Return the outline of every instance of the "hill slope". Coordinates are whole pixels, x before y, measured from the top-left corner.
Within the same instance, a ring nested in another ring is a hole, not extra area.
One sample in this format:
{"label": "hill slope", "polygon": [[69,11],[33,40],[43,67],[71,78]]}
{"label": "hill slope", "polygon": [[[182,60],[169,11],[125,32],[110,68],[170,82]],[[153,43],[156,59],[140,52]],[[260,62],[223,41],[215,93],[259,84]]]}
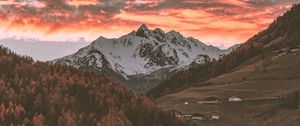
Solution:
{"label": "hill slope", "polygon": [[40,62],[34,62],[30,57],[22,57],[17,55],[6,48],[0,46],[0,125],[6,126],[10,125],[39,126],[106,126],[156,126],[185,125],[168,114],[159,110],[152,101],[143,96],[136,96],[132,93],[126,91],[124,87],[116,83],[104,76],[100,76],[92,72],[85,72],[63,65],[56,65]]}
{"label": "hill slope", "polygon": [[[200,73],[206,75],[202,80],[190,81],[191,84],[182,83],[174,87],[170,84],[165,84],[166,89],[160,88],[154,88],[160,91],[160,95],[153,95],[159,97],[156,101],[162,109],[167,110],[173,109],[188,114],[198,113],[210,115],[216,112],[220,113],[221,120],[215,121],[203,121],[199,124],[205,126],[215,126],[234,125],[255,126],[259,125],[270,126],[282,126],[286,125],[293,126],[299,126],[300,95],[300,40],[299,36],[300,10],[300,5],[294,5],[291,10],[286,13],[271,24],[270,27],[254,36],[239,48],[218,61],[209,62],[205,65],[209,67],[207,71],[209,76],[200,71]],[[212,96],[220,99],[220,102],[213,104],[204,104],[203,101]],[[196,78],[201,78],[199,71],[195,71],[187,77]],[[231,97],[239,97],[241,101],[232,102],[228,99]],[[170,89],[177,90],[174,94]],[[171,82],[176,82],[176,79],[168,81]],[[150,93],[155,94],[154,90]],[[192,67],[189,71],[193,71]],[[189,103],[187,106],[185,103]],[[183,71],[187,73],[188,71]]]}
{"label": "hill slope", "polygon": [[245,43],[243,44],[228,55],[223,57],[217,61],[210,61],[192,68],[179,72],[175,75],[171,77],[158,86],[152,89],[148,93],[148,95],[156,98],[164,95],[170,93],[178,91],[190,86],[198,82],[204,81],[211,78],[231,71],[238,66],[256,56],[261,55],[264,57],[262,54],[272,52],[280,49],[287,48],[294,48],[300,44],[300,36],[299,38],[300,30],[299,24],[300,20],[300,5],[295,5],[282,16],[277,19],[265,30],[257,34],[251,38]]}
{"label": "hill slope", "polygon": [[[259,125],[268,126],[282,126],[287,125],[292,126],[296,126],[300,125],[299,119],[300,121],[299,113],[300,107],[298,103],[300,103],[300,55],[300,46],[296,49],[285,49],[262,55],[269,58],[262,58],[261,54],[249,60],[233,70],[233,71],[208,80],[208,81],[196,83],[192,86],[179,92],[174,93],[158,98],[156,101],[163,110],[169,110],[173,109],[181,112],[185,114],[201,113],[204,114],[211,114],[215,112],[220,112],[221,120],[217,121],[209,121],[200,123],[204,126],[225,126],[223,125],[238,126],[242,125],[247,126],[255,126]],[[221,102],[217,104],[202,104],[198,103],[211,96],[220,98]],[[229,98],[235,95],[243,100],[240,102],[228,102]],[[189,105],[185,105],[184,102],[189,102]]]}

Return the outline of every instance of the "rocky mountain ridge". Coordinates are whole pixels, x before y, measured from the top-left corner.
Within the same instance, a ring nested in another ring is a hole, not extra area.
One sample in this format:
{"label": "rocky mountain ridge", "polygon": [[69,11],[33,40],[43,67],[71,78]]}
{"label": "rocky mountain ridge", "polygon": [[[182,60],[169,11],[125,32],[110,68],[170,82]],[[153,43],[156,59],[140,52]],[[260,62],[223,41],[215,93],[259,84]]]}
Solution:
{"label": "rocky mountain ridge", "polygon": [[61,63],[73,66],[77,68],[86,68],[95,70],[100,72],[107,71],[106,73],[115,74],[113,75],[119,76],[119,79],[127,81],[133,78],[151,75],[154,78],[163,73],[167,78],[168,74],[180,69],[188,67],[192,64],[201,62],[205,57],[211,59],[217,59],[223,55],[229,53],[233,48],[225,51],[213,46],[208,46],[193,37],[186,38],[179,33],[173,30],[166,33],[158,27],[153,30],[149,30],[147,26],[143,24],[139,29],[119,38],[109,39],[101,36],[89,45],[81,49],[77,53],[52,61],[56,63]]}

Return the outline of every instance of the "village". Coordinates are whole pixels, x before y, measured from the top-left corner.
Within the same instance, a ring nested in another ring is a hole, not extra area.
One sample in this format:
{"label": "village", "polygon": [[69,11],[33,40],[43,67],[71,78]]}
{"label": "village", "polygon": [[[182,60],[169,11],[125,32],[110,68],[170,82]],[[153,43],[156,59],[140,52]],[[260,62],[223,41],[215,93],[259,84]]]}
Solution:
{"label": "village", "polygon": [[[203,114],[199,113],[185,114],[179,112],[173,111],[173,112],[177,118],[179,118],[187,120],[198,121],[213,120],[217,120],[221,119],[220,115],[221,116],[219,111],[216,111],[210,114]],[[197,104],[221,104],[222,102],[220,98],[213,96],[211,96],[197,102]],[[236,96],[232,96],[228,98],[228,102],[239,102],[243,100],[240,97]],[[192,103],[187,101],[186,101],[182,104],[186,105],[190,105]],[[225,102],[224,100],[223,102]]]}
{"label": "village", "polygon": [[[232,89],[218,89],[214,88],[213,91],[219,91],[223,93],[222,95],[205,95],[199,98],[195,99],[182,99],[181,103],[177,107],[185,111],[184,113],[180,112],[174,110],[173,112],[176,117],[185,120],[198,124],[205,122],[219,122],[223,120],[227,120],[233,117],[233,116],[229,114],[232,114],[227,112],[228,108],[232,108],[236,107],[237,111],[242,110],[238,108],[240,108],[247,105],[247,110],[252,110],[248,108],[250,106],[268,105],[273,106],[284,106],[287,104],[294,104],[294,98],[298,99],[298,95],[300,94],[299,88],[295,88],[292,92],[286,92],[282,94],[271,95],[263,96],[265,95],[254,97],[254,91],[256,95],[264,93],[258,90]],[[285,55],[292,55],[297,56],[296,52],[300,50],[300,46],[293,48],[287,48],[274,52],[275,58],[281,57]],[[249,113],[240,116],[239,118],[251,118],[255,117],[255,114],[259,116],[259,112],[255,113],[255,108],[254,111],[251,111],[251,114]],[[203,92],[210,88],[202,88]],[[230,91],[231,93],[225,94],[222,92],[226,92]],[[233,92],[240,92],[238,93],[232,93]],[[190,111],[194,109],[196,111]],[[246,95],[249,93],[251,95]],[[267,92],[269,91],[264,91]]]}
{"label": "village", "polygon": [[[237,96],[233,96],[229,97],[226,99],[222,99],[218,97],[214,96],[210,96],[196,102],[194,101],[186,101],[180,104],[187,107],[194,104],[216,105],[229,104],[235,104],[251,102],[264,102],[268,101],[272,102],[276,101],[280,101],[286,98],[282,97],[278,96],[279,97],[272,97],[260,99],[242,99],[241,97]],[[214,110],[213,112],[209,113],[206,112],[202,113],[197,112],[191,113],[182,113],[174,110],[170,111],[173,113],[175,117],[180,119],[192,122],[196,124],[200,124],[202,122],[213,121],[218,122],[216,121],[222,120],[222,115],[220,111],[218,110]]]}

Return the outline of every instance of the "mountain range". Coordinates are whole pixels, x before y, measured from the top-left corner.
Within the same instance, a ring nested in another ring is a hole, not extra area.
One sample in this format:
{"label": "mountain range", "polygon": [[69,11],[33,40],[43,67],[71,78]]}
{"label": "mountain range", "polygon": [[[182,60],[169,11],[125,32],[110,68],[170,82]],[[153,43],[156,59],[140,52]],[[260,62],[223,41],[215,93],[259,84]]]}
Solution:
{"label": "mountain range", "polygon": [[188,68],[195,64],[200,64],[207,60],[218,59],[228,53],[240,45],[236,45],[225,50],[223,50],[213,46],[207,46],[202,42],[192,37],[185,37],[178,32],[174,31],[165,32],[159,28],[155,28],[154,30],[150,30],[144,23],[137,30],[118,38],[109,39],[101,36],[89,45],[81,49],[75,53],[53,61],[51,62],[66,64],[77,68],[93,70],[105,74],[122,83],[128,88],[138,92],[143,92],[148,90],[155,86],[179,70]]}
{"label": "mountain range", "polygon": [[[0,45],[0,125],[59,126],[180,126],[234,126],[238,125],[249,126],[299,126],[300,96],[300,4],[296,4],[282,16],[277,18],[269,27],[253,36],[243,44],[234,46],[226,50],[223,50],[213,46],[208,46],[198,40],[191,37],[186,37],[175,31],[165,32],[158,28],[151,30],[144,24],[137,30],[118,38],[111,39],[100,37],[89,45],[71,55],[48,62],[35,61],[30,57],[18,55],[7,48]],[[132,90],[146,94],[136,94],[125,89],[125,87]]]}

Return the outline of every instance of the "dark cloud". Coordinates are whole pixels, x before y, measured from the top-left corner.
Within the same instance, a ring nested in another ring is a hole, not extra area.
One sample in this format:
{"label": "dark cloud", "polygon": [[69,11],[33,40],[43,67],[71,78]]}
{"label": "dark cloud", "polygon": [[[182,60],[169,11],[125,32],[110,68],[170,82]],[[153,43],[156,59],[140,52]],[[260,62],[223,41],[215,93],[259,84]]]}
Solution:
{"label": "dark cloud", "polygon": [[170,9],[193,9],[208,8],[219,7],[230,8],[237,7],[236,5],[228,3],[222,3],[215,0],[200,0],[196,1],[188,0],[165,0],[153,6],[148,6],[150,5],[146,3],[144,4],[138,4],[134,5],[131,9],[144,11],[145,10],[153,10]]}
{"label": "dark cloud", "polygon": [[[23,28],[26,32],[34,31],[31,29],[39,30],[47,34],[63,32],[73,37],[78,34],[71,34],[76,30],[80,33],[98,33],[99,32],[116,35],[121,35],[126,33],[141,24],[146,23],[152,26],[178,30],[181,30],[187,34],[198,36],[208,36],[210,38],[218,38],[222,39],[232,35],[235,31],[236,39],[230,39],[230,41],[241,41],[260,30],[264,28],[277,17],[289,9],[292,4],[299,2],[299,0],[17,0],[13,1],[9,0],[0,0],[0,27],[0,33],[3,28],[5,32],[9,29],[15,28],[13,32]],[[242,27],[242,31],[238,30]],[[23,35],[22,31],[19,35]]]}
{"label": "dark cloud", "polygon": [[[234,3],[226,2],[219,0],[165,0],[161,1],[155,0],[147,0],[151,2],[145,2],[139,3],[135,0],[97,0],[94,4],[82,5],[77,6],[70,4],[65,0],[25,0],[27,4],[20,5],[24,0],[15,0],[12,4],[2,5],[0,12],[1,12],[7,15],[14,15],[15,18],[25,18],[33,16],[40,16],[42,21],[46,23],[53,23],[62,24],[82,21],[83,20],[92,19],[97,20],[102,23],[109,23],[112,17],[120,13],[121,10],[124,10],[128,12],[141,12],[148,11],[156,12],[165,9],[201,9],[217,16],[230,16],[240,14],[239,10],[245,13],[253,11],[248,9],[242,9],[241,5],[238,5]],[[299,0],[236,0],[246,4],[249,6],[258,8],[271,6],[279,4],[291,3],[295,3]],[[45,7],[38,8],[31,5],[36,1],[43,3]],[[278,8],[278,11],[272,12],[276,14],[281,12],[286,8]]]}
{"label": "dark cloud", "polygon": [[212,9],[206,10],[208,12],[215,15],[222,16],[230,16],[240,14],[237,12],[229,9],[223,8],[216,8]]}
{"label": "dark cloud", "polygon": [[23,1],[15,1],[11,4],[1,5],[1,9],[0,11],[7,14],[8,15],[14,15],[15,18],[25,18],[31,16],[41,16],[42,20],[47,22],[51,22],[60,23],[56,21],[64,21],[68,22],[73,21],[77,21],[81,19],[87,19],[89,14],[90,15],[94,15],[100,20],[99,16],[103,17],[102,19],[108,18],[113,16],[119,13],[121,9],[125,8],[125,1],[123,0],[99,0],[97,3],[88,5],[83,5],[75,6],[68,3],[67,1],[63,0],[37,0],[45,5],[45,7],[39,8],[34,7],[31,3],[33,1],[27,1],[28,3],[24,4],[20,4],[25,2]]}
{"label": "dark cloud", "polygon": [[79,11],[85,12],[86,11],[92,12],[92,13],[96,14],[100,12],[101,11],[105,12],[106,14],[111,16],[116,14],[120,12],[120,10],[124,8],[126,3],[126,1],[122,0],[99,0],[97,4],[93,5],[82,5],[78,7]]}
{"label": "dark cloud", "polygon": [[299,3],[299,0],[238,0],[240,1],[248,4],[255,7],[264,7],[276,5],[281,4],[289,4],[293,3],[291,4]]}

